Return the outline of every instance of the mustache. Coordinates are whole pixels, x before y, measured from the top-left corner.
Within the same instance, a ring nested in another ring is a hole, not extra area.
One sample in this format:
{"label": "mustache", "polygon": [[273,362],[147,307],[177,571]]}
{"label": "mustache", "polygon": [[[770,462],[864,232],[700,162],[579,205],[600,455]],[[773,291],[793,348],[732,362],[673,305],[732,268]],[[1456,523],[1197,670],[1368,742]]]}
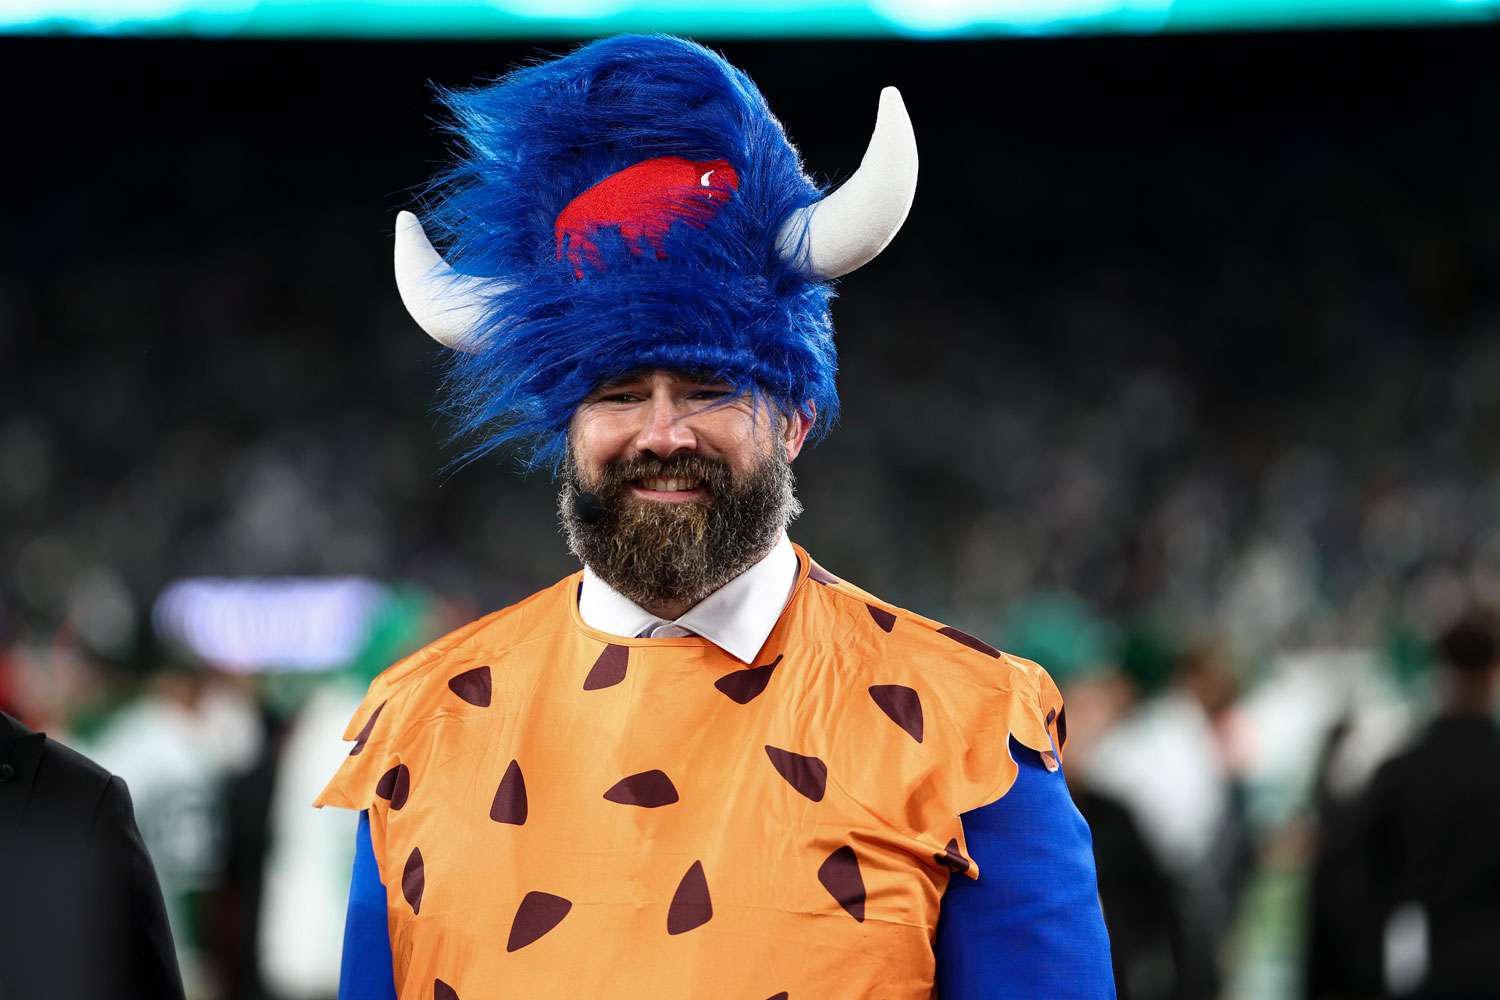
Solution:
{"label": "mustache", "polygon": [[601,468],[598,482],[584,485],[589,491],[604,497],[617,496],[638,480],[661,477],[700,481],[712,496],[721,496],[733,487],[733,476],[726,461],[692,453],[679,453],[663,459],[652,456],[640,456],[611,462]]}

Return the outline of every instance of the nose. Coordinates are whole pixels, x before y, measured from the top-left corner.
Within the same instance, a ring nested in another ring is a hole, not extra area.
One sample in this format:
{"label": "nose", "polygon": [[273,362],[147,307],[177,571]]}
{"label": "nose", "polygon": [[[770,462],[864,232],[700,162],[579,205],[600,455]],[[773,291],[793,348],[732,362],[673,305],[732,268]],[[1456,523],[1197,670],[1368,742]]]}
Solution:
{"label": "nose", "polygon": [[685,417],[668,394],[657,391],[645,408],[644,421],[633,443],[638,454],[649,453],[660,459],[664,459],[679,451],[694,451],[697,446],[696,436]]}

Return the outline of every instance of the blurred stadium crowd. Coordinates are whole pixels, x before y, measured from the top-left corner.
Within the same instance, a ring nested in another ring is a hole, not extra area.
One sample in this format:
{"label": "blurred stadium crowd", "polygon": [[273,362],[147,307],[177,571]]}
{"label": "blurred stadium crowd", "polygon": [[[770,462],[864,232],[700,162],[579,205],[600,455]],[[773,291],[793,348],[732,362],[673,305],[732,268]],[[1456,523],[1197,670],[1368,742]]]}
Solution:
{"label": "blurred stadium crowd", "polygon": [[[1369,995],[1337,967],[1337,918],[1318,905],[1331,823],[1435,709],[1431,643],[1474,609],[1500,609],[1500,145],[1490,122],[1500,83],[1482,33],[1413,32],[954,45],[800,43],[726,46],[782,111],[814,170],[836,178],[852,170],[879,84],[903,86],[924,148],[923,183],[908,230],[838,306],[845,423],[797,464],[805,515],[792,534],[837,574],[1047,665],[1068,695],[1070,784],[1093,826],[1124,996],[1192,998]],[[502,460],[452,470],[432,403],[439,354],[405,318],[389,278],[387,225],[441,151],[423,81],[459,84],[506,66],[524,47],[0,42],[0,77],[15,91],[27,74],[65,81],[89,101],[44,93],[18,114],[26,141],[0,258],[0,707],[93,755],[128,781],[170,908],[194,996],[294,1000],[333,996],[354,819],[304,808],[344,750],[338,738],[369,676],[417,643],[570,572],[545,475],[518,481]],[[152,607],[176,580],[315,577],[358,591],[335,655],[309,665],[264,650],[261,618],[240,654],[203,645],[235,612],[184,631]]]}

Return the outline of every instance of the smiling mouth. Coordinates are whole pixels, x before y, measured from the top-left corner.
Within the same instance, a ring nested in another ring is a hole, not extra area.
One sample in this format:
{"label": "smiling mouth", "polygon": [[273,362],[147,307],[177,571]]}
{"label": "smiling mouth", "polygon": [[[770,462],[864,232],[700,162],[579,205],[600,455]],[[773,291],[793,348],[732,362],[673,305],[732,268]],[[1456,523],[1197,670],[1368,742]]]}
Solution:
{"label": "smiling mouth", "polygon": [[692,499],[702,496],[706,493],[704,481],[695,478],[677,477],[647,477],[631,481],[631,485],[637,493],[657,499],[672,500]]}

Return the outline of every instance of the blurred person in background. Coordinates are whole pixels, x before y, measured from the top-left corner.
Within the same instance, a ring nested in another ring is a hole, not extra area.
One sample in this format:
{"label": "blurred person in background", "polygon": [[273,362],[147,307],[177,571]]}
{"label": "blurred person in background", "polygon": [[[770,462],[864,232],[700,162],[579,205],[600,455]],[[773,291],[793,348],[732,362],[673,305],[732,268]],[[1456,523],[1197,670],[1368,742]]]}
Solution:
{"label": "blurred person in background", "polygon": [[249,767],[259,751],[264,733],[260,709],[246,681],[218,670],[185,647],[161,641],[144,628],[138,659],[145,674],[136,692],[106,718],[85,744],[91,756],[129,783],[135,798],[142,836],[159,874],[188,992],[192,996],[220,989],[216,970],[207,959],[211,935],[209,903],[223,877],[225,861],[225,786],[231,776]]}
{"label": "blurred person in background", "polygon": [[499,987],[531,996],[698,997],[727,988],[783,997],[1114,996],[1087,828],[1070,801],[1058,761],[1064,737],[1060,695],[1045,672],[974,637],[889,605],[826,572],[784,534],[798,510],[789,464],[836,413],[827,279],[873,259],[904,220],[916,182],[915,142],[898,95],[887,90],[865,163],[843,188],[822,200],[750,79],[704,49],[678,39],[624,35],[449,98],[468,158],[446,177],[432,219],[452,239],[459,268],[500,277],[487,283],[449,270],[410,215],[398,222],[397,274],[408,309],[431,335],[460,350],[452,386],[467,429],[501,427],[478,453],[503,442],[533,445],[532,463],[561,461],[560,519],[584,571],[430,645],[377,677],[345,734],[355,745],[318,802],[361,811],[344,955],[343,997],[484,997]]}
{"label": "blurred person in background", "polygon": [[1474,612],[1463,617],[1439,638],[1438,714],[1408,747],[1380,767],[1360,800],[1356,845],[1364,873],[1359,902],[1367,905],[1367,944],[1354,953],[1380,959],[1354,995],[1372,995],[1383,977],[1384,996],[1432,1000],[1475,1000],[1500,996],[1500,729],[1494,717],[1500,674],[1500,637],[1493,614]]}
{"label": "blurred person in background", "polygon": [[1089,731],[1101,732],[1109,725],[1108,718],[1120,710],[1121,678],[1109,670],[1061,686],[1069,710],[1069,788],[1076,805],[1092,831],[1101,902],[1109,932],[1116,981],[1120,1000],[1179,1000],[1192,996],[1184,971],[1184,930],[1180,921],[1176,886],[1128,806],[1116,796],[1095,788],[1088,779],[1097,741],[1078,736]]}
{"label": "blurred person in background", "polygon": [[[1431,667],[1429,642],[1413,642],[1403,634],[1390,648],[1370,653],[1346,651],[1315,665],[1318,675],[1341,679],[1326,709],[1329,721],[1317,749],[1311,780],[1312,838],[1306,897],[1307,914],[1303,955],[1303,994],[1310,1000],[1345,1000],[1377,996],[1381,989],[1380,942],[1367,933],[1370,922],[1368,875],[1359,842],[1362,834],[1362,798],[1378,768],[1408,744],[1421,714],[1430,709]],[[1286,826],[1294,841],[1306,832],[1294,821]],[[1288,701],[1282,711],[1296,710]]]}
{"label": "blurred person in background", "polygon": [[0,852],[5,864],[0,923],[0,999],[20,1000],[181,1000],[184,993],[159,883],[137,827],[126,783],[80,754],[0,712]]}
{"label": "blurred person in background", "polygon": [[230,780],[228,797],[228,833],[225,901],[234,932],[222,935],[221,965],[235,972],[225,977],[229,1000],[325,1000],[338,994],[341,946],[356,825],[355,817],[342,810],[314,810],[307,808],[346,752],[339,740],[330,738],[358,708],[367,687],[381,669],[442,632],[453,615],[421,587],[382,587],[358,643],[336,670],[309,673],[269,671],[261,677],[262,703],[267,706],[267,737],[255,765]]}
{"label": "blurred person in background", "polygon": [[1098,736],[1088,755],[1088,787],[1117,801],[1134,818],[1171,886],[1172,901],[1160,925],[1180,932],[1171,950],[1177,961],[1175,975],[1177,996],[1194,998],[1216,997],[1222,987],[1220,947],[1230,929],[1248,860],[1248,836],[1237,800],[1222,724],[1233,701],[1234,675],[1219,644],[1204,642],[1184,647],[1157,627],[1141,625],[1128,632],[1120,648],[1121,675],[1130,692],[1122,699],[1128,707]]}

